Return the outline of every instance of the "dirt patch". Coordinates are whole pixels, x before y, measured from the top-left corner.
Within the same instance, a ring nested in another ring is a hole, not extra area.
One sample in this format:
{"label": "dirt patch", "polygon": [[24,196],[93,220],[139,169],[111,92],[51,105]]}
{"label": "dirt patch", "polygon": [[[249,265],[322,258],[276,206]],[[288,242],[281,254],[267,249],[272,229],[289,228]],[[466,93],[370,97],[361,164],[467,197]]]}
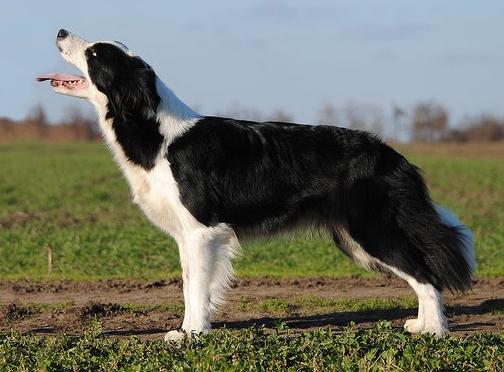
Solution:
{"label": "dirt patch", "polygon": [[9,228],[19,226],[23,226],[37,220],[39,217],[34,214],[21,211],[10,214],[4,218],[0,219],[0,228]]}
{"label": "dirt patch", "polygon": [[34,311],[32,308],[20,306],[15,303],[11,303],[11,304],[6,305],[3,312],[3,317],[9,321],[13,321],[23,319],[29,316],[33,315]]}
{"label": "dirt patch", "polygon": [[0,229],[9,229],[26,226],[34,223],[38,221],[43,221],[52,220],[57,227],[64,228],[68,228],[84,224],[95,224],[101,219],[106,219],[107,215],[103,213],[99,215],[92,213],[82,216],[78,218],[67,211],[63,211],[55,216],[50,215],[46,212],[40,212],[34,213],[30,212],[18,211],[10,214],[4,217],[0,218]]}
{"label": "dirt patch", "polygon": [[[12,330],[37,334],[80,334],[96,319],[100,320],[105,333],[115,337],[138,335],[144,338],[160,338],[166,330],[180,327],[183,313],[182,284],[180,280],[147,282],[137,281],[108,280],[92,282],[80,282],[62,281],[46,283],[24,281],[16,282],[0,281],[0,331],[5,332]],[[281,320],[291,328],[299,331],[328,326],[336,328],[355,322],[359,327],[369,327],[372,322],[383,319],[391,321],[394,326],[401,327],[405,320],[417,314],[414,305],[389,307],[380,309],[358,309],[348,310],[339,303],[337,312],[334,307],[339,299],[352,303],[374,299],[381,301],[401,301],[412,298],[414,294],[404,282],[391,278],[308,279],[280,280],[267,278],[235,281],[227,296],[228,302],[215,317],[213,327],[241,328],[256,325],[275,327]],[[445,301],[452,331],[459,334],[477,332],[504,332],[504,278],[476,280],[472,292],[462,295],[447,294]],[[264,304],[283,305],[276,309]],[[294,304],[292,299],[302,299]]]}

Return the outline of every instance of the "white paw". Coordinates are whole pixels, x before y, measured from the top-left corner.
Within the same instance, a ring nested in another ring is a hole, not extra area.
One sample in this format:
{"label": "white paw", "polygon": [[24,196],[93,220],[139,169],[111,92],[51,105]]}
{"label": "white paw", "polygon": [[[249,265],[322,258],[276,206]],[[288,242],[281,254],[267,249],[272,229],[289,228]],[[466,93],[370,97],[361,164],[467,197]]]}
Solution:
{"label": "white paw", "polygon": [[413,334],[423,332],[424,324],[423,320],[417,319],[410,319],[405,322],[404,327],[405,330]]}
{"label": "white paw", "polygon": [[187,334],[184,332],[182,332],[177,330],[174,330],[167,332],[164,337],[164,340],[168,342],[170,341],[178,343],[182,342],[183,340],[187,338]]}
{"label": "white paw", "polygon": [[426,334],[430,334],[434,335],[438,337],[442,337],[448,330],[446,326],[441,323],[427,323],[422,330],[422,333]]}

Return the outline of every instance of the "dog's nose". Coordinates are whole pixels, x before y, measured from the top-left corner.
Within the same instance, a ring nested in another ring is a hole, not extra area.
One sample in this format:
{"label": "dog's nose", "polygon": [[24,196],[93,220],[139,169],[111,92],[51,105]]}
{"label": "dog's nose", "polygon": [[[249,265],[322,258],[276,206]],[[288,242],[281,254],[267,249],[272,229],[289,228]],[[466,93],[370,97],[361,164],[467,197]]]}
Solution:
{"label": "dog's nose", "polygon": [[57,38],[60,40],[66,38],[69,34],[69,32],[68,31],[64,29],[60,29],[57,35]]}

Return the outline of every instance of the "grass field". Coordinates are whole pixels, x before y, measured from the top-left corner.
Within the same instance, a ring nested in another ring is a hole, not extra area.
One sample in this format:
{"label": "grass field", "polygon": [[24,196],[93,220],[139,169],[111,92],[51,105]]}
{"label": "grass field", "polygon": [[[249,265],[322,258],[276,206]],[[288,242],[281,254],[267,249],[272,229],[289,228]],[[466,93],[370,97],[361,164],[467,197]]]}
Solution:
{"label": "grass field", "polygon": [[[476,239],[477,277],[490,279],[478,282],[478,291],[465,303],[458,297],[450,298],[449,311],[459,322],[483,323],[483,316],[487,316],[488,328],[478,328],[465,337],[466,324],[459,325],[458,334],[437,340],[428,336],[409,336],[400,329],[400,324],[414,313],[415,301],[406,287],[389,286],[388,282],[360,269],[341,253],[327,237],[300,233],[292,237],[243,243],[244,256],[236,261],[236,271],[243,284],[225,309],[237,317],[221,316],[222,327],[258,316],[269,325],[289,318],[288,325],[304,322],[307,326],[290,330],[281,325],[259,328],[234,330],[218,329],[211,334],[180,346],[133,337],[112,338],[124,324],[147,324],[161,333],[170,324],[157,319],[172,317],[179,323],[182,312],[179,286],[156,282],[180,275],[178,255],[174,242],[151,225],[131,202],[127,185],[102,144],[57,144],[25,143],[0,145],[0,294],[10,298],[0,303],[0,370],[123,370],[184,370],[189,369],[292,370],[503,370],[504,364],[504,300],[502,279],[504,272],[504,146],[481,147],[419,146],[402,148],[410,160],[422,168],[435,201],[452,209],[472,228]],[[343,329],[339,326],[359,317],[366,319],[389,319],[393,322],[365,323]],[[48,333],[34,331],[53,319],[75,330],[66,336],[68,327],[53,325]],[[341,284],[351,289],[345,296],[334,298]],[[48,272],[48,247],[53,255],[52,273]],[[113,333],[100,327],[110,328],[114,321],[121,324]],[[363,286],[367,288],[359,298],[354,295]],[[64,300],[53,299],[59,292]],[[489,328],[493,333],[477,333]],[[337,279],[351,277],[346,283]],[[276,280],[291,282],[277,285]],[[126,299],[123,291],[132,291]]]}
{"label": "grass field", "polygon": [[255,328],[238,332],[222,331],[182,345],[169,345],[161,341],[145,342],[133,337],[124,342],[102,337],[99,326],[92,328],[82,337],[37,338],[10,334],[0,336],[0,364],[5,369],[40,370],[132,370],[171,371],[196,370],[213,371],[230,370],[259,371],[263,370],[282,371],[288,370],[303,371],[370,371],[381,370],[420,371],[465,371],[484,370],[501,371],[504,367],[504,335],[476,335],[465,338],[446,337],[440,340],[429,336],[412,338],[394,330],[385,322],[379,322],[370,330],[357,330],[350,326],[338,334],[326,329],[294,335],[280,327],[272,333]]}
{"label": "grass field", "polygon": [[[178,253],[174,242],[151,225],[131,202],[127,185],[104,146],[97,144],[25,144],[21,145],[1,145],[0,151],[0,255],[4,258],[0,263],[0,276],[8,279],[35,278],[41,279],[58,278],[89,280],[100,278],[131,278],[160,279],[179,275]],[[475,232],[479,276],[504,276],[504,156],[485,158],[470,156],[431,155],[424,151],[410,154],[409,158],[423,169],[435,201],[453,209]],[[355,274],[367,275],[343,255],[328,238],[299,234],[293,237],[243,243],[245,256],[236,262],[237,275],[246,277],[269,276],[288,277],[338,276]],[[52,247],[54,259],[53,273],[47,275],[47,245]]]}

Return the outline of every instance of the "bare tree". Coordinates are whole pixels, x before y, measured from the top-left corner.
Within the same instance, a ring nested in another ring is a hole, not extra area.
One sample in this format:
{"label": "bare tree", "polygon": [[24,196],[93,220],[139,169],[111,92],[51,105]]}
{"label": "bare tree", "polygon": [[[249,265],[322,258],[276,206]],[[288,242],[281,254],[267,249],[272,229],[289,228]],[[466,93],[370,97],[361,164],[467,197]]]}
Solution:
{"label": "bare tree", "polygon": [[392,104],[393,131],[392,136],[394,141],[398,141],[401,139],[407,128],[406,122],[407,114],[406,110],[395,104]]}
{"label": "bare tree", "polygon": [[269,119],[270,121],[283,122],[289,122],[287,123],[293,122],[293,117],[284,111],[280,109],[276,109],[272,114]]}
{"label": "bare tree", "polygon": [[33,122],[38,123],[41,125],[47,125],[48,123],[47,116],[45,112],[45,110],[41,104],[37,104],[31,108],[26,119]]}
{"label": "bare tree", "polygon": [[65,116],[67,119],[67,125],[71,126],[77,138],[81,137],[82,132],[86,140],[91,140],[96,139],[99,135],[98,125],[95,120],[93,120],[86,116],[78,106],[71,106],[66,108]]}
{"label": "bare tree", "polygon": [[467,140],[474,142],[492,142],[504,140],[504,121],[492,116],[483,115],[483,116],[471,120],[466,131]]}
{"label": "bare tree", "polygon": [[31,108],[28,114],[26,121],[31,124],[35,127],[39,137],[44,139],[47,135],[49,123],[47,117],[44,107],[39,103]]}
{"label": "bare tree", "polygon": [[342,108],[338,108],[330,103],[325,103],[322,107],[318,114],[317,123],[327,125],[337,125],[353,129],[369,131],[379,135],[383,134],[384,124],[384,117],[382,109],[377,106],[366,104],[356,104],[351,102]]}
{"label": "bare tree", "polygon": [[413,141],[428,142],[433,142],[441,140],[447,133],[449,117],[447,110],[442,106],[434,102],[425,102],[417,105],[414,110],[412,122],[413,136]]}
{"label": "bare tree", "polygon": [[318,124],[331,125],[338,125],[336,124],[340,121],[339,118],[338,111],[331,103],[327,102],[321,108],[316,121],[317,121]]}
{"label": "bare tree", "polygon": [[343,109],[346,126],[352,129],[368,131],[379,135],[383,135],[384,125],[383,111],[378,107],[373,105],[349,103]]}
{"label": "bare tree", "polygon": [[258,111],[254,109],[245,107],[238,104],[235,104],[227,110],[225,112],[217,113],[217,116],[219,116],[237,119],[246,120],[256,121],[261,122],[259,121],[264,121],[264,116]]}

